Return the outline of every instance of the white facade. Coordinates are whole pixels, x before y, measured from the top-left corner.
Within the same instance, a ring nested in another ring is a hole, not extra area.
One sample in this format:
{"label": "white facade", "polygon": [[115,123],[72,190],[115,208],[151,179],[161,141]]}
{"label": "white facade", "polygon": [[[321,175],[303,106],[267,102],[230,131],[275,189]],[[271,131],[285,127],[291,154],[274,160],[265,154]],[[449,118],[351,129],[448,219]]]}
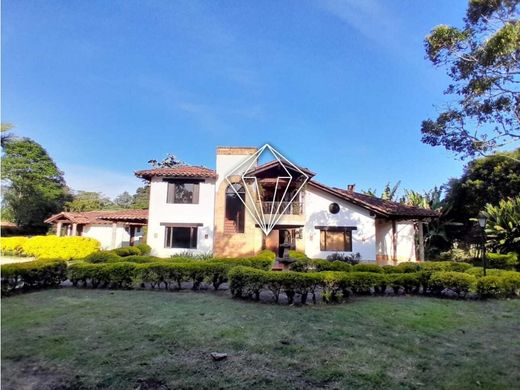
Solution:
{"label": "white facade", "polygon": [[[122,223],[118,223],[116,224],[92,224],[84,225],[81,236],[95,239],[99,241],[103,250],[108,250],[126,246],[129,246],[130,240],[129,227]],[[138,244],[141,240],[143,236],[143,227],[136,227],[134,235],[134,243]],[[72,226],[67,227],[67,235],[72,235]]]}
{"label": "white facade", "polygon": [[[191,252],[195,254],[200,254],[212,252],[213,248],[214,215],[215,193],[215,179],[209,179],[202,180],[199,185],[199,200],[198,204],[183,204],[167,203],[167,196],[168,182],[159,177],[153,177],[150,184],[150,198],[148,220],[147,242],[152,248],[152,254],[161,257],[168,257],[172,255],[184,252]],[[196,248],[192,249],[176,248],[166,248],[165,241],[166,226],[181,226],[192,225],[197,227],[197,243]]]}
{"label": "white facade", "polygon": [[[305,254],[311,258],[324,258],[335,252],[331,251],[322,251],[320,248],[320,231],[316,227],[320,226],[339,227],[352,227],[356,229],[352,231],[352,252],[340,252],[346,254],[360,253],[361,257],[363,261],[376,261],[376,249],[375,242],[376,240],[375,217],[371,216],[369,211],[340,199],[317,189],[308,187],[305,194],[305,221],[304,232]],[[336,214],[329,213],[329,205],[336,202],[340,207],[340,211]]]}

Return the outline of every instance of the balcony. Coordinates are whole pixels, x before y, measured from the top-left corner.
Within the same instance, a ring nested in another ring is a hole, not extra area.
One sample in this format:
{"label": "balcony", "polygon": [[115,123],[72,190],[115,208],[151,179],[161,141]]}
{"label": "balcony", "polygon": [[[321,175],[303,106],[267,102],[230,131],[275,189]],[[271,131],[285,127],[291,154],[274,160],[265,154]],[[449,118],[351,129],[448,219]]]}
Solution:
{"label": "balcony", "polygon": [[304,210],[303,209],[303,202],[286,202],[274,201],[276,202],[270,201],[263,201],[261,205],[264,215],[274,213],[274,214],[293,215],[303,215]]}

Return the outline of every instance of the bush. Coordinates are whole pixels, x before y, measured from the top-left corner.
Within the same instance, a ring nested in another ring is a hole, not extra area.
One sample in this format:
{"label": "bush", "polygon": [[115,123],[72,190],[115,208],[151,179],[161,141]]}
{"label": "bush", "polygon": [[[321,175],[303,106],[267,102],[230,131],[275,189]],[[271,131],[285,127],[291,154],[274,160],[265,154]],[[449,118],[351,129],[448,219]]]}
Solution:
{"label": "bush", "polygon": [[258,269],[267,270],[265,271],[271,270],[274,263],[274,259],[270,259],[265,256],[259,256],[261,257],[239,258],[219,258],[207,261],[210,262],[228,264],[232,266],[243,266],[250,267]]}
{"label": "bush", "polygon": [[59,286],[61,282],[66,279],[66,270],[67,266],[65,261],[59,260],[37,260],[28,262],[7,264],[1,265],[1,278],[2,294],[7,294],[19,289],[54,287]]}
{"label": "bush", "polygon": [[276,260],[276,255],[273,251],[269,250],[266,249],[259,252],[254,256],[252,258],[256,259],[260,259],[271,260],[274,262],[275,258]]}
{"label": "bush", "polygon": [[467,263],[450,261],[443,261],[435,262],[427,261],[420,264],[422,270],[437,271],[465,272],[473,266]]}
{"label": "bush", "polygon": [[415,273],[421,270],[422,268],[421,263],[413,262],[403,262],[394,267],[400,271],[397,272],[408,273]]}
{"label": "bush", "polygon": [[509,270],[514,270],[518,265],[518,256],[514,253],[503,254],[493,253],[488,253],[487,256],[488,263],[490,268],[502,269]]}
{"label": "bush", "polygon": [[502,275],[504,285],[504,289],[506,293],[507,296],[520,296],[520,272],[507,272]]}
{"label": "bush", "polygon": [[338,271],[349,272],[352,270],[352,266],[348,263],[340,261],[336,261],[322,260],[317,259],[312,262],[314,266],[318,272],[329,271]]}
{"label": "bush", "polygon": [[433,293],[439,295],[445,290],[450,290],[457,294],[460,297],[464,297],[475,284],[476,280],[475,276],[461,272],[441,271],[443,272],[434,272],[429,279],[429,285]]}
{"label": "bush", "polygon": [[293,250],[289,250],[289,258],[297,260],[302,260],[309,259],[305,254],[304,252]]}
{"label": "bush", "polygon": [[359,263],[361,259],[361,255],[359,252],[354,254],[345,254],[336,252],[327,256],[327,260],[332,261],[340,261],[350,263],[348,264],[354,265]]}
{"label": "bush", "polygon": [[353,266],[352,270],[354,271],[352,272],[367,272],[382,273],[383,271],[382,267],[376,264],[374,264],[361,263]]}
{"label": "bush", "polygon": [[0,251],[3,256],[24,256],[23,248],[23,244],[28,240],[28,237],[18,236],[20,237],[11,237],[1,238],[0,243]]}
{"label": "bush", "polygon": [[127,246],[129,247],[124,247],[113,249],[112,252],[116,254],[118,256],[123,257],[130,256],[141,255],[141,250],[135,246]]}
{"label": "bush", "polygon": [[418,293],[423,282],[422,275],[419,271],[414,273],[399,273],[387,275],[387,279],[390,286],[393,290],[397,296],[402,288],[405,294]]}
{"label": "bush", "polygon": [[253,296],[257,301],[259,299],[260,293],[266,282],[266,272],[258,269],[253,269],[248,267],[238,266],[231,269],[228,274],[230,291],[234,297],[249,297]]}
{"label": "bush", "polygon": [[476,283],[476,291],[478,295],[482,298],[488,298],[492,297],[495,298],[500,297],[506,295],[506,294],[502,277],[494,275],[479,277]]}
{"label": "bush", "polygon": [[465,262],[470,262],[474,259],[474,255],[468,251],[458,248],[454,248],[450,250],[445,252],[441,252],[438,258],[442,261]]}
{"label": "bush", "polygon": [[93,287],[131,288],[136,274],[136,264],[126,262],[106,263],[94,264],[96,263],[77,262],[70,265],[68,271],[69,279],[76,287],[80,281],[85,286],[89,283]]}
{"label": "bush", "polygon": [[86,257],[85,257],[84,261],[90,263],[100,263],[115,262],[119,262],[124,261],[122,258],[115,253],[111,251],[98,251],[100,252],[96,252],[92,253]]}
{"label": "bush", "polygon": [[25,241],[22,247],[23,252],[28,256],[34,256],[40,259],[58,259],[63,260],[82,259],[94,252],[98,252],[100,248],[100,243],[96,240],[91,238],[74,236],[70,237],[46,236],[35,236]]}
{"label": "bush", "polygon": [[141,255],[148,255],[150,254],[152,249],[151,246],[148,245],[144,243],[140,243],[142,244],[138,244],[134,246],[139,249]]}
{"label": "bush", "polygon": [[310,259],[306,258],[302,258],[297,260],[292,263],[289,264],[289,270],[297,272],[306,272],[312,267],[313,263],[314,262]]}

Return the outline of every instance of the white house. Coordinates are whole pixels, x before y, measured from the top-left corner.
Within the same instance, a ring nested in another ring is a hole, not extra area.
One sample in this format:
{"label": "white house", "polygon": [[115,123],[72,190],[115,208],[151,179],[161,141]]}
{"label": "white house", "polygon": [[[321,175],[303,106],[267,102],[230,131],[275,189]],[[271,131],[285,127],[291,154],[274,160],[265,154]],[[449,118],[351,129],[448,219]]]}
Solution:
{"label": "white house", "polygon": [[[137,176],[150,182],[150,197],[149,210],[131,210],[115,212],[61,213],[48,219],[47,222],[57,224],[60,233],[66,225],[68,234],[79,234],[100,239],[104,248],[134,244],[142,235],[142,226],[147,225],[146,241],[152,248],[152,254],[163,257],[186,252],[195,254],[208,253],[223,257],[251,256],[263,249],[274,250],[280,257],[286,247],[302,251],[310,258],[325,258],[333,253],[360,254],[363,261],[372,261],[381,264],[394,264],[405,261],[424,260],[423,235],[423,223],[439,216],[433,210],[411,207],[355,192],[353,185],[346,189],[333,188],[317,182],[313,171],[277,160],[259,165],[256,157],[257,149],[245,147],[218,147],[216,158],[216,170],[200,166],[179,165],[168,168],[156,168],[134,172]],[[285,212],[266,234],[250,211],[256,209],[269,216],[274,205]],[[284,179],[288,171],[292,180]],[[282,186],[288,191],[278,191]]]}

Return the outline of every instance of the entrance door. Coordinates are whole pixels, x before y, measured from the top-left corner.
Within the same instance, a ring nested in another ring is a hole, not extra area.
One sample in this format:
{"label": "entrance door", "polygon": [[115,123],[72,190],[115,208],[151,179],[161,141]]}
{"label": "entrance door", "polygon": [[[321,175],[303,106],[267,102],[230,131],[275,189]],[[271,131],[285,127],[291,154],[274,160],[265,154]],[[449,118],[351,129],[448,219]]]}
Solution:
{"label": "entrance door", "polygon": [[130,226],[129,229],[129,246],[134,246],[135,240],[135,226]]}
{"label": "entrance door", "polygon": [[278,253],[278,257],[283,257],[283,253],[286,246],[281,244],[290,244],[290,249],[294,249],[294,230],[292,229],[280,229],[279,232],[279,240]]}

